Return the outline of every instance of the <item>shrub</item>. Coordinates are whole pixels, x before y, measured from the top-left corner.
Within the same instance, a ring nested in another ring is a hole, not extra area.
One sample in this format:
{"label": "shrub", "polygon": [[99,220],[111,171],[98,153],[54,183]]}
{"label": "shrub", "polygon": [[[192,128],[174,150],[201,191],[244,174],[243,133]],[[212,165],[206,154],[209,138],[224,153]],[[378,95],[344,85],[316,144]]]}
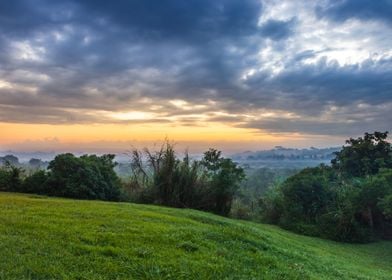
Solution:
{"label": "shrub", "polygon": [[85,155],[80,157],[76,157],[71,154],[63,154],[58,156],[48,165],[49,173],[47,183],[48,188],[46,193],[49,195],[59,196],[82,199],[119,200],[121,196],[120,181],[113,169],[117,165],[113,161],[115,155],[105,155],[101,156],[91,155]]}
{"label": "shrub", "polygon": [[329,189],[330,185],[334,182],[329,181],[331,169],[327,165],[314,168],[308,168],[293,176],[286,180],[282,186],[283,206],[283,214],[291,223],[295,221],[298,222],[309,223],[311,224],[317,222],[317,220],[324,212],[331,198],[331,193]]}
{"label": "shrub", "polygon": [[47,186],[48,175],[46,171],[42,170],[38,170],[29,176],[26,177],[23,182],[19,191],[28,193],[43,194],[49,194],[48,184]]}
{"label": "shrub", "polygon": [[223,158],[220,152],[215,150],[208,150],[201,161],[191,160],[188,154],[181,160],[176,156],[174,148],[169,142],[165,142],[159,151],[153,152],[146,149],[142,152],[135,149],[132,153],[132,177],[130,185],[138,194],[139,202],[148,203],[153,203],[175,207],[186,208],[191,208],[213,212],[222,215],[228,215],[230,211],[233,198],[235,193],[239,186],[239,182],[243,179],[243,171],[233,162],[229,159]]}
{"label": "shrub", "polygon": [[249,220],[252,218],[252,211],[250,207],[246,204],[244,204],[241,200],[237,199],[234,199],[230,212],[230,217],[238,219]]}
{"label": "shrub", "polygon": [[368,242],[380,237],[392,240],[392,171],[391,166],[392,160],[391,145],[386,141],[387,133],[376,132],[372,134],[365,133],[365,138],[351,139],[346,142],[350,145],[343,148],[332,162],[332,167],[321,165],[315,168],[308,168],[289,178],[280,186],[269,191],[260,201],[264,220],[277,224],[300,233],[320,236],[340,241],[353,242]]}
{"label": "shrub", "polygon": [[229,214],[234,195],[240,186],[240,182],[245,178],[244,170],[231,160],[232,159],[222,157],[221,152],[214,149],[211,149],[203,154],[204,156],[200,163],[201,163],[208,184],[211,191],[207,198],[211,198],[210,202],[211,202],[207,210],[214,212],[214,213],[226,216]]}
{"label": "shrub", "polygon": [[258,202],[260,208],[261,220],[265,222],[275,224],[279,224],[281,218],[283,214],[284,208],[283,196],[281,190],[281,185],[275,185],[268,189],[264,195],[260,198]]}
{"label": "shrub", "polygon": [[387,219],[391,219],[392,221],[392,194],[390,194],[379,200],[378,206],[381,210],[383,214]]}
{"label": "shrub", "polygon": [[19,168],[12,165],[7,161],[6,161],[4,165],[0,167],[0,190],[3,191],[16,191],[20,188],[22,180],[21,177],[22,173],[22,169]]}

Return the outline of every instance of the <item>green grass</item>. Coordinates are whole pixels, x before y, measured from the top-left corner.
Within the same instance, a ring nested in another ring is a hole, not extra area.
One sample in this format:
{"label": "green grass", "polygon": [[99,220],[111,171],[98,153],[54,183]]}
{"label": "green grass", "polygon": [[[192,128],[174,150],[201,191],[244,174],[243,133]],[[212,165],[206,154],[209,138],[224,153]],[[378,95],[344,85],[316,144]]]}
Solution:
{"label": "green grass", "polygon": [[345,244],[297,235],[272,226],[234,220],[192,210],[173,209],[154,206],[47,198],[38,196],[0,193],[0,279],[181,279],[392,279],[392,242],[382,242],[364,245]]}

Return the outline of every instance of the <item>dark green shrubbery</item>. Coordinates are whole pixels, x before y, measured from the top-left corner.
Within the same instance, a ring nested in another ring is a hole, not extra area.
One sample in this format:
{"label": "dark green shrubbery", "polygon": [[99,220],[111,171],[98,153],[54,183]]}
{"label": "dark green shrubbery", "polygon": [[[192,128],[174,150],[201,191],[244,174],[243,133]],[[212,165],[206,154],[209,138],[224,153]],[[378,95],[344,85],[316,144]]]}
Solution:
{"label": "dark green shrubbery", "polygon": [[38,170],[27,176],[18,168],[8,164],[0,169],[0,190],[33,193],[45,195],[83,199],[93,199],[117,201],[122,200],[130,200],[143,203],[152,203],[181,208],[191,208],[209,211],[222,215],[229,215],[234,195],[238,188],[240,182],[244,176],[243,170],[230,160],[221,156],[221,152],[211,149],[205,153],[202,161],[191,160],[187,154],[182,160],[177,157],[172,145],[166,142],[160,151],[156,152],[133,150],[132,165],[133,175],[130,182],[126,183],[121,182],[114,170],[115,165],[114,155],[86,155],[77,157],[69,153],[56,156],[54,160],[49,163],[47,170]]}
{"label": "dark green shrubbery", "polygon": [[386,196],[381,199],[380,200],[377,205],[382,212],[387,218],[392,220],[392,194]]}
{"label": "dark green shrubbery", "polygon": [[84,199],[95,199],[116,201],[121,199],[121,183],[113,169],[115,166],[114,159],[114,155],[105,155],[101,156],[91,155],[86,155],[79,157],[69,154],[60,154],[49,164],[48,171],[42,170],[38,170],[30,175],[26,176],[21,169],[8,164],[0,169],[0,190],[5,191],[12,191],[41,194],[45,195]]}
{"label": "dark green shrubbery", "polygon": [[[270,201],[274,198],[270,197],[277,191],[271,192],[270,188],[280,185],[286,179],[302,170],[298,168],[273,168],[263,167],[254,169],[254,168],[249,167],[245,169],[246,175],[246,179],[240,183],[240,188],[236,192],[231,211],[229,215],[233,218],[257,221],[264,220],[271,220],[277,211],[270,209],[270,211],[264,211],[265,207],[275,208],[276,203],[271,204]],[[264,217],[264,215],[270,215],[270,217]],[[268,199],[264,199],[267,195]]]}
{"label": "dark green shrubbery", "polygon": [[22,182],[21,175],[22,171],[20,168],[13,166],[10,162],[6,161],[4,165],[0,166],[0,191],[17,191],[20,187]]}
{"label": "dark green shrubbery", "polygon": [[386,140],[389,132],[376,132],[372,134],[366,132],[364,136],[356,139],[351,138],[346,141],[347,146],[343,147],[341,151],[336,153],[336,158],[332,160],[332,165],[340,175],[348,177],[365,177],[369,175],[373,175],[378,173],[381,168],[392,168],[392,157],[391,144]]}
{"label": "dark green shrubbery", "polygon": [[38,170],[25,178],[22,183],[20,188],[19,191],[27,193],[32,193],[46,195],[50,195],[50,191],[47,183],[48,179],[48,175],[47,171],[43,170]]}
{"label": "dark green shrubbery", "polygon": [[265,193],[257,203],[243,204],[244,198],[237,194],[241,183],[245,176],[243,170],[230,159],[222,157],[221,152],[213,149],[206,152],[201,160],[191,160],[187,153],[182,160],[177,157],[172,145],[167,142],[156,152],[134,150],[132,154],[132,177],[130,181],[122,184],[115,172],[114,155],[86,155],[79,157],[69,154],[58,155],[49,165],[47,170],[39,170],[26,177],[21,169],[6,162],[0,169],[0,191],[15,191],[83,199],[95,199],[116,201],[124,199],[124,190],[128,198],[135,202],[150,203],[182,208],[193,208],[227,216],[230,212],[234,201],[232,216],[247,219],[254,219],[255,213],[260,212],[263,220],[300,233],[328,238],[340,241],[357,242],[366,242],[379,238],[392,239],[392,145],[386,141],[388,133],[375,132],[374,134],[366,133],[363,138],[350,139],[332,162],[332,166],[321,165],[314,168],[307,168],[289,178],[282,183],[276,183],[275,179],[285,175],[264,174],[269,178],[268,185],[276,184]]}
{"label": "dark green shrubbery", "polygon": [[47,190],[49,195],[59,196],[83,199],[118,200],[120,199],[121,192],[119,179],[113,169],[115,166],[114,159],[114,155],[105,155],[101,156],[91,155],[85,155],[80,157],[76,157],[71,154],[63,154],[57,156],[49,165],[48,169]]}
{"label": "dark green shrubbery", "polygon": [[132,164],[133,176],[129,186],[129,192],[136,202],[151,203],[175,207],[186,208],[191,208],[213,212],[222,215],[229,215],[234,194],[238,188],[240,182],[244,176],[243,170],[239,167],[230,159],[222,157],[220,151],[211,149],[204,153],[203,159],[199,161],[195,160],[191,160],[187,154],[182,160],[177,157],[173,147],[170,143],[166,142],[160,150],[156,152],[151,152],[146,148],[143,153],[135,149],[132,154]]}
{"label": "dark green shrubbery", "polygon": [[332,167],[322,165],[315,168],[308,168],[289,178],[278,187],[270,190],[260,201],[264,220],[300,233],[324,237],[340,241],[361,242],[367,242],[377,238],[392,238],[391,216],[392,176],[392,152],[390,143],[386,141],[387,133],[377,133],[371,134],[366,133],[364,138],[352,139],[347,141],[348,146],[343,147],[342,151],[337,153],[336,159],[332,161]]}

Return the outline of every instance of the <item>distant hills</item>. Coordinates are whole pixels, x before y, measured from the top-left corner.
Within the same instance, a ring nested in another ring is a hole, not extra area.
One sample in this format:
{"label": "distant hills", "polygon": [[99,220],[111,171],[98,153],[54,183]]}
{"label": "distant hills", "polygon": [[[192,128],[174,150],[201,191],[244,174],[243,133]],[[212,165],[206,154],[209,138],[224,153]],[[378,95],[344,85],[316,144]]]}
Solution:
{"label": "distant hills", "polygon": [[251,167],[260,167],[283,168],[302,168],[315,166],[321,163],[329,164],[331,160],[335,157],[334,153],[340,150],[342,147],[317,148],[313,147],[301,149],[293,148],[286,148],[281,146],[277,146],[271,150],[251,151],[247,151],[231,155],[232,159],[244,166]]}
{"label": "distant hills", "polygon": [[17,157],[18,162],[21,163],[25,163],[29,162],[30,159],[39,159],[43,161],[49,161],[53,159],[56,155],[57,153],[53,151],[54,152],[43,152],[39,151],[29,152],[25,152],[8,150],[6,151],[0,151],[0,160],[8,156],[13,156]]}
{"label": "distant hills", "polygon": [[246,161],[263,160],[318,160],[316,161],[325,160],[331,160],[335,155],[333,154],[341,149],[340,147],[320,148],[322,149],[312,147],[307,149],[286,148],[281,146],[276,146],[275,148],[270,150],[254,151],[247,151],[240,153],[235,154],[230,157],[236,160]]}

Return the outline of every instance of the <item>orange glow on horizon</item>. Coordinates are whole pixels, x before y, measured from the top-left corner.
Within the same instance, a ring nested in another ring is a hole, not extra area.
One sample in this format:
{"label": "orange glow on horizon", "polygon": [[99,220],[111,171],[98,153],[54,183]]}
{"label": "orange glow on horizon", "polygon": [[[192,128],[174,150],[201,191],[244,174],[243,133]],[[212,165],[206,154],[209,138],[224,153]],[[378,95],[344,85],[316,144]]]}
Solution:
{"label": "orange glow on horizon", "polygon": [[145,144],[160,143],[166,138],[177,143],[182,147],[187,147],[199,151],[211,147],[226,150],[240,150],[269,148],[279,145],[309,146],[309,140],[322,143],[323,137],[303,135],[294,133],[286,134],[274,134],[252,129],[234,127],[220,123],[210,122],[192,126],[177,125],[173,123],[106,124],[77,124],[73,125],[61,124],[54,125],[42,124],[0,123],[0,150],[12,149],[21,150],[71,150],[92,151],[96,150],[124,151],[132,145],[144,146]]}
{"label": "orange glow on horizon", "polygon": [[233,141],[244,140],[247,138],[254,137],[252,130],[241,128],[237,128],[219,124],[200,126],[179,126],[171,124],[131,124],[127,125],[119,124],[94,124],[60,125],[38,124],[16,124],[0,123],[0,129],[2,132],[1,143],[12,143],[27,140],[36,140],[55,137],[65,142],[88,142],[100,140],[111,141],[121,141],[133,139],[140,141],[152,141],[166,136],[172,139],[187,141],[206,141],[225,140]]}

